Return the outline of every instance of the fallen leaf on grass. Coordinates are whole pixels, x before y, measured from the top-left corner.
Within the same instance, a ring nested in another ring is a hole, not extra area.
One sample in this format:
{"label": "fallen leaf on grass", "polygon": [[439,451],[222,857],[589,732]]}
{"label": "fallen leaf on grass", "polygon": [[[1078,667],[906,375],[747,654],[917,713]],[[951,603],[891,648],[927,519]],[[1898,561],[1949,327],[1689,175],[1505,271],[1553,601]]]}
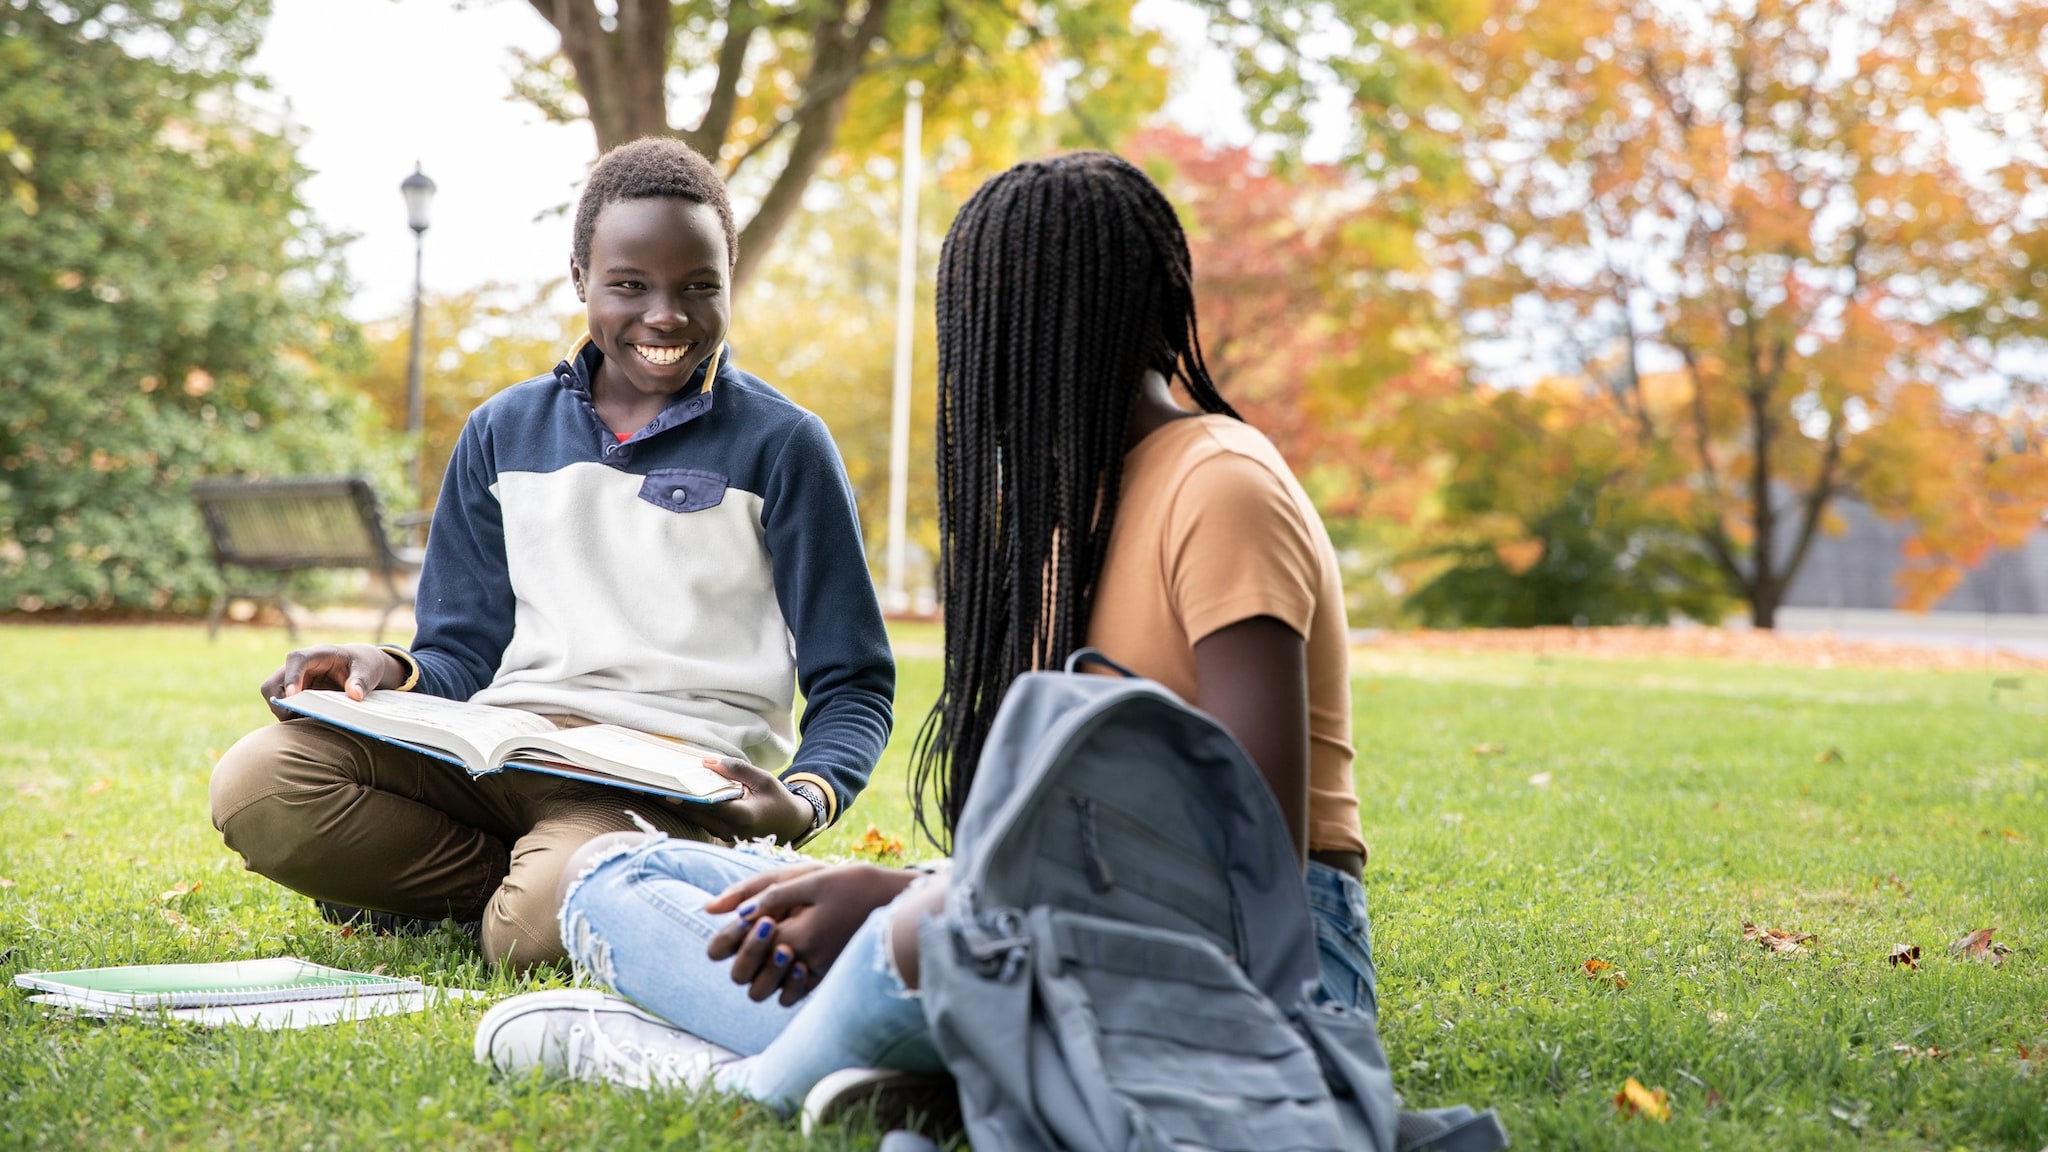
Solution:
{"label": "fallen leaf on grass", "polygon": [[2007,945],[1992,941],[1996,927],[1975,930],[1951,943],[1948,950],[1951,956],[1974,962],[1988,962],[1995,966],[2003,963],[2004,957],[2013,950]]}
{"label": "fallen leaf on grass", "polygon": [[348,938],[354,936],[357,931],[356,926],[352,924],[340,925],[339,935],[343,938]]}
{"label": "fallen leaf on grass", "polygon": [[16,882],[8,878],[0,877],[0,889],[6,889],[16,887]]}
{"label": "fallen leaf on grass", "polygon": [[384,974],[388,966],[387,964],[379,963],[371,968],[368,973],[371,975],[380,975]]}
{"label": "fallen leaf on grass", "polygon": [[1552,774],[1548,772],[1540,772],[1530,776],[1527,781],[1529,785],[1540,788],[1548,786],[1552,781]]}
{"label": "fallen leaf on grass", "polygon": [[902,861],[906,848],[900,839],[884,835],[875,825],[870,825],[858,843],[853,846],[852,853],[857,856],[868,858],[880,863]]}
{"label": "fallen leaf on grass", "polygon": [[1471,747],[1471,754],[1476,757],[1487,757],[1502,754],[1507,751],[1506,747],[1488,742],[1483,742]]}
{"label": "fallen leaf on grass", "polygon": [[1846,759],[1839,749],[1831,746],[1816,755],[1815,763],[1835,763],[1842,762]]}
{"label": "fallen leaf on grass", "polygon": [[1811,934],[1775,929],[1761,928],[1749,921],[1743,921],[1743,940],[1756,942],[1767,951],[1780,954],[1791,954],[1802,950],[1801,945],[1816,938]]}
{"label": "fallen leaf on grass", "polygon": [[2004,838],[2017,841],[2023,841],[2027,838],[2023,834],[2013,829],[2007,828],[2000,832]]}
{"label": "fallen leaf on grass", "polygon": [[160,902],[168,903],[183,897],[202,888],[202,882],[195,881],[190,883],[180,883],[159,894],[158,898]]}
{"label": "fallen leaf on grass", "polygon": [[1886,958],[1892,966],[1905,966],[1916,970],[1919,966],[1917,962],[1921,955],[1921,950],[1917,945],[1897,944]]}
{"label": "fallen leaf on grass", "polygon": [[110,788],[112,783],[110,779],[102,779],[91,782],[86,791],[88,795],[93,795],[105,792]]}
{"label": "fallen leaf on grass", "polygon": [[1625,989],[1629,986],[1629,981],[1621,970],[1613,964],[1598,958],[1590,958],[1581,965],[1581,971],[1587,978],[1596,982],[1607,984],[1618,990]]}
{"label": "fallen leaf on grass", "polygon": [[159,908],[158,913],[166,921],[178,927],[189,927],[188,921],[180,914],[174,910],[167,908]]}
{"label": "fallen leaf on grass", "polygon": [[1669,1122],[1670,1111],[1668,1094],[1664,1088],[1648,1089],[1633,1077],[1629,1077],[1614,1099],[1616,1109],[1626,1118],[1638,1115],[1660,1122]]}

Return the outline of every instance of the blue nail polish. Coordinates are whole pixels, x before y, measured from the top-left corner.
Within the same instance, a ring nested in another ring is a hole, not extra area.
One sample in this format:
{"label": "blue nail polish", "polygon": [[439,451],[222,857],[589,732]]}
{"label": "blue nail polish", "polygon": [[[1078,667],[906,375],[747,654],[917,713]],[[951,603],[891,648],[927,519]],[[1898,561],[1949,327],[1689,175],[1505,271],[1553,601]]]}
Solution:
{"label": "blue nail polish", "polygon": [[764,918],[759,921],[755,931],[755,936],[759,939],[765,940],[772,934],[773,928],[772,922]]}
{"label": "blue nail polish", "polygon": [[807,974],[807,969],[803,963],[797,961],[792,968],[791,973],[792,977],[798,979],[803,979]]}
{"label": "blue nail polish", "polygon": [[750,901],[738,907],[735,914],[742,919],[750,919],[755,915],[757,908],[757,901]]}
{"label": "blue nail polish", "polygon": [[781,967],[788,966],[794,958],[793,952],[786,948],[779,947],[773,952],[772,959],[776,966]]}

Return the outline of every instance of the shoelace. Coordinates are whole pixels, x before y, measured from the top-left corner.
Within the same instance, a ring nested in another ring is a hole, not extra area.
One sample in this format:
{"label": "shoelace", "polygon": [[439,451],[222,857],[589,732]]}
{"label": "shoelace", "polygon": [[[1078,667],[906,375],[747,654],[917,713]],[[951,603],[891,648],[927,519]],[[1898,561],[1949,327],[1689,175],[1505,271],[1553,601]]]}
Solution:
{"label": "shoelace", "polygon": [[648,1049],[630,1042],[614,1040],[602,1027],[595,1009],[586,1012],[587,1023],[572,1024],[567,1049],[567,1066],[572,1075],[581,1068],[586,1040],[590,1059],[598,1078],[642,1088],[664,1085],[687,1084],[687,1075],[709,1062],[709,1052],[683,1053]]}

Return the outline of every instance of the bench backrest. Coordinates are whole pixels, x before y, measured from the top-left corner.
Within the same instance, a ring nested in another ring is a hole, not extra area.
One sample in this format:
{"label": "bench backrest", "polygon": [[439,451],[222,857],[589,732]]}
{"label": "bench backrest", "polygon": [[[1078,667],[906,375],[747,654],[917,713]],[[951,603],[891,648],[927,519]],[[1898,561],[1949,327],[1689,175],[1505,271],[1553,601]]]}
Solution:
{"label": "bench backrest", "polygon": [[272,479],[214,479],[195,482],[192,491],[207,527],[217,562],[225,565],[277,571],[318,568],[388,568],[393,562],[373,489],[363,476]]}

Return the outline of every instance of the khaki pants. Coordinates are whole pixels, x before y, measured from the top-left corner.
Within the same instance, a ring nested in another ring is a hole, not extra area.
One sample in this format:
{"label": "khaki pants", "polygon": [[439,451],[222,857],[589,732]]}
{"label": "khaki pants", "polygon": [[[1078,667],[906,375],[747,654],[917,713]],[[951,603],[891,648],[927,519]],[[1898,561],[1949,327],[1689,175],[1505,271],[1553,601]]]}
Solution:
{"label": "khaki pants", "polygon": [[210,790],[213,823],[248,869],[317,899],[426,919],[481,920],[483,956],[490,962],[510,961],[518,970],[566,958],[556,918],[559,882],[570,854],[597,835],[634,829],[629,810],[674,836],[697,840],[711,838],[658,797],[516,769],[473,779],[454,765],[311,720],[293,719],[255,731],[235,744],[214,768]]}

